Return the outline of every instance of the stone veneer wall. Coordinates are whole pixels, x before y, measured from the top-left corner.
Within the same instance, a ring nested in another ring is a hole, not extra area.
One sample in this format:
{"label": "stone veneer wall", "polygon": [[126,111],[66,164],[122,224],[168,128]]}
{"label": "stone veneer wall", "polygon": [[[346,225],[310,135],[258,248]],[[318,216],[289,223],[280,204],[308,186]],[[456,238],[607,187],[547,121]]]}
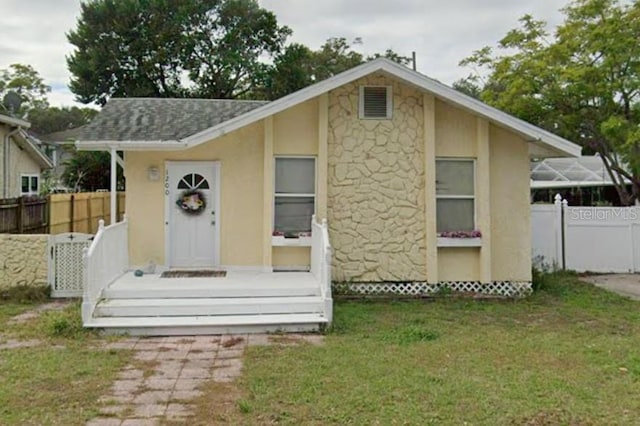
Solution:
{"label": "stone veneer wall", "polygon": [[[421,93],[381,75],[372,75],[334,90],[329,93],[328,188],[328,220],[332,245],[334,250],[333,268],[334,280],[359,282],[392,281],[424,281],[426,277],[425,206],[424,181],[424,118]],[[390,85],[393,92],[393,114],[391,120],[360,120],[358,111],[360,85]]]}
{"label": "stone veneer wall", "polygon": [[16,286],[33,286],[48,285],[48,264],[47,251],[49,235],[26,235],[0,234],[0,289],[4,289]]}

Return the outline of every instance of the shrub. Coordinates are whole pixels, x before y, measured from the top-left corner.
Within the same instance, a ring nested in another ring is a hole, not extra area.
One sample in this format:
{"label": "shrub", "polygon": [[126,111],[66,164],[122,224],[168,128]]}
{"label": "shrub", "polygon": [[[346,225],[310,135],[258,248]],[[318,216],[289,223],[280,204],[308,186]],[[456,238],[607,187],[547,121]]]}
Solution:
{"label": "shrub", "polygon": [[69,338],[80,338],[89,331],[86,331],[83,327],[78,303],[71,308],[60,311],[50,311],[43,314],[41,325],[42,323],[43,331],[47,336],[56,338],[60,337]]}

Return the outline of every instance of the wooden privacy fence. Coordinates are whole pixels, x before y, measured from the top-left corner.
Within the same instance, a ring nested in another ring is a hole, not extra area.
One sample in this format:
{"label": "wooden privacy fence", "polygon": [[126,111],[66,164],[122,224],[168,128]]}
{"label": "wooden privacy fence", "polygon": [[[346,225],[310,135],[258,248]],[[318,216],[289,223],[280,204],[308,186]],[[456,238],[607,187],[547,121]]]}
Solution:
{"label": "wooden privacy fence", "polygon": [[[54,194],[49,196],[50,226],[50,234],[56,234],[70,232],[77,232],[91,234],[95,234],[98,229],[98,220],[103,219],[106,223],[110,223],[110,192],[94,192],[92,193]],[[125,210],[125,193],[117,193],[117,208],[118,216],[117,221],[122,220]]]}
{"label": "wooden privacy fence", "polygon": [[31,197],[21,197],[17,198],[0,200],[0,233],[23,234],[44,234],[48,233],[48,200],[45,198]]}
{"label": "wooden privacy fence", "polygon": [[[106,223],[110,223],[110,194],[106,192],[93,192],[95,193],[53,194],[46,198],[24,197],[0,200],[0,233],[23,234],[56,234],[74,232],[93,234],[97,232],[99,219],[103,219]],[[122,220],[125,210],[125,193],[117,193],[117,203],[118,221]]]}

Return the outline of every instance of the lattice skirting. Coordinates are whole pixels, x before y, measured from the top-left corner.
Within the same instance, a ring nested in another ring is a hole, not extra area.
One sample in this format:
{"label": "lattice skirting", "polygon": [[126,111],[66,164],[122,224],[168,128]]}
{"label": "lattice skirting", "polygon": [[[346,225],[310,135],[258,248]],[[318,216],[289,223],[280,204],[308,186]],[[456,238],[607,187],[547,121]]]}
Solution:
{"label": "lattice skirting", "polygon": [[83,276],[84,272],[82,255],[84,249],[88,247],[90,243],[89,241],[74,241],[56,244],[54,250],[55,261],[54,270],[54,275],[52,285],[52,297],[81,297],[83,292]]}
{"label": "lattice skirting", "polygon": [[336,293],[347,294],[375,295],[386,294],[393,294],[414,296],[425,295],[431,295],[442,292],[471,293],[486,295],[508,297],[524,297],[532,294],[532,287],[531,282],[499,281],[484,284],[479,282],[455,281],[446,281],[435,284],[429,284],[425,282],[380,282],[358,283],[334,283],[334,289]]}

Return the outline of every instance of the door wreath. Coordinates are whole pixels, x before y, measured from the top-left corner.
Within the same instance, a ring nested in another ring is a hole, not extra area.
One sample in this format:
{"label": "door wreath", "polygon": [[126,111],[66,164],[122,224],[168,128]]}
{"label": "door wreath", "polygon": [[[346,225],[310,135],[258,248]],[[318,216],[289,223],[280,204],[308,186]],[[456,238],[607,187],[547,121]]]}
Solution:
{"label": "door wreath", "polygon": [[179,197],[176,201],[176,205],[184,212],[191,215],[197,215],[202,213],[206,207],[206,199],[202,191],[191,189],[182,192]]}

